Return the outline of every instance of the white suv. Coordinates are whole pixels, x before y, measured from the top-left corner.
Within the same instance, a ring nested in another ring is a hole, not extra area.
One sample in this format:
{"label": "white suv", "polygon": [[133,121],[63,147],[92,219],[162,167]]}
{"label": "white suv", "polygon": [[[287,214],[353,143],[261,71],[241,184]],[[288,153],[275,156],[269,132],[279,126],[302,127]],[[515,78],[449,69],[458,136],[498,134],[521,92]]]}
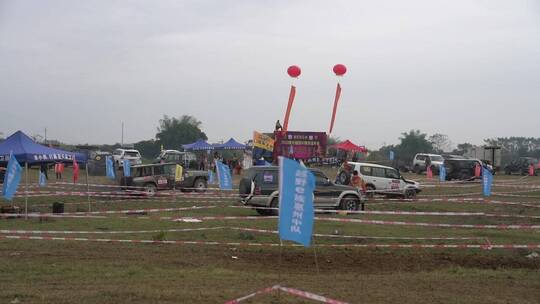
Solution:
{"label": "white suv", "polygon": [[419,182],[413,181],[405,180],[401,175],[397,169],[390,167],[368,163],[348,162],[341,167],[337,177],[337,182],[343,184],[349,184],[351,174],[356,170],[365,183],[370,197],[373,193],[399,196],[409,198],[415,197],[421,190]]}
{"label": "white suv", "polygon": [[418,152],[413,159],[413,165],[412,163],[413,171],[418,174],[419,174],[426,171],[426,159],[429,158],[432,166],[432,171],[434,174],[438,174],[438,173],[440,166],[442,166],[444,162],[444,158],[440,155],[436,154],[419,153]]}
{"label": "white suv", "polygon": [[124,161],[129,161],[131,165],[137,165],[142,164],[142,161],[141,156],[138,150],[132,149],[116,149],[113,153],[113,159],[117,167],[118,168],[123,167]]}

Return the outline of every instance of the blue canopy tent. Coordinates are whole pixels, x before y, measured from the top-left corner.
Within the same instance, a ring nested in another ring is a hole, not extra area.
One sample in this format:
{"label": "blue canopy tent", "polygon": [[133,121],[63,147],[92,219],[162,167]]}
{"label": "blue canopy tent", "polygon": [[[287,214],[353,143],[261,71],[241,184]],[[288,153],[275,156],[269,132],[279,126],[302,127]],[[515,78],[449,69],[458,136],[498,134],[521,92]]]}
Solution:
{"label": "blue canopy tent", "polygon": [[[27,189],[28,183],[28,166],[34,164],[39,164],[55,162],[73,162],[73,157],[79,163],[87,163],[87,157],[83,154],[65,151],[44,146],[37,143],[21,131],[17,131],[0,144],[0,163],[7,163],[12,153],[19,163],[24,163],[25,171],[25,213],[27,219],[28,211],[28,193]],[[87,190],[88,188],[88,177],[87,179]]]}
{"label": "blue canopy tent", "polygon": [[233,150],[244,150],[246,149],[246,145],[244,145],[238,142],[232,138],[231,137],[228,141],[222,144],[216,144],[214,145],[214,149]]}
{"label": "blue canopy tent", "polygon": [[184,149],[185,150],[198,151],[213,150],[214,148],[215,147],[209,144],[205,141],[201,139],[193,143],[189,144],[182,145],[182,146]]}
{"label": "blue canopy tent", "polygon": [[63,150],[47,147],[37,143],[21,131],[17,131],[0,144],[0,162],[7,162],[12,152],[19,163],[25,163],[29,164],[59,162],[73,162],[73,156],[78,163],[86,163],[87,159],[86,155],[80,153],[68,152]]}

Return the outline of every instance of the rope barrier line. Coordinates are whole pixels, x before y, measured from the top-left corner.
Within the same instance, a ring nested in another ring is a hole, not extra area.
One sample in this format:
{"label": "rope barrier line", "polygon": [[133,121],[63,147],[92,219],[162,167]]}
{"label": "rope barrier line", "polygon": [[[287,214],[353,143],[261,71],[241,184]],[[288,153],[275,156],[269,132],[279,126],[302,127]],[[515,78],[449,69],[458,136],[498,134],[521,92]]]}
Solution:
{"label": "rope barrier line", "polygon": [[[373,220],[369,220],[353,218],[342,218],[320,217],[315,216],[314,219],[322,221],[344,222],[364,224],[385,225],[412,226],[447,228],[487,229],[521,230],[519,229],[528,230],[533,230],[540,229],[540,225],[508,224],[459,224],[437,223],[414,222],[396,221]],[[163,217],[160,219],[176,221],[190,221],[197,220],[201,221],[210,220],[259,220],[274,219],[278,216],[204,216],[200,217],[179,217],[175,218],[167,217]]]}
{"label": "rope barrier line", "polygon": [[[264,247],[279,247],[280,243],[258,243],[236,242],[200,241],[166,240],[113,239],[107,238],[92,238],[70,237],[33,236],[12,235],[0,235],[0,239],[13,240],[35,240],[58,241],[77,241],[90,242],[113,243],[159,244],[197,245],[205,245],[214,246],[218,245],[225,246]],[[316,244],[315,247],[338,248],[377,248],[400,249],[409,249],[413,248],[440,249],[446,248],[461,249],[536,249],[540,248],[540,244],[493,244],[489,245],[477,244],[358,244],[355,243],[351,244]],[[284,244],[281,246],[290,247],[303,247],[303,245],[297,244]]]}

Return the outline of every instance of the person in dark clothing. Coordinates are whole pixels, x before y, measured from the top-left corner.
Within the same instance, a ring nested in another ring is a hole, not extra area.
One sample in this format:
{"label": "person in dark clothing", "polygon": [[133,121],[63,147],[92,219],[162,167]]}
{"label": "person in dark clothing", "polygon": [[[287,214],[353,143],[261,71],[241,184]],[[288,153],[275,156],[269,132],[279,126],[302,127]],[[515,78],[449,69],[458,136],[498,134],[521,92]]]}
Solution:
{"label": "person in dark clothing", "polygon": [[48,179],[48,168],[46,163],[42,163],[40,166],[40,172],[44,174],[47,181]]}
{"label": "person in dark clothing", "polygon": [[281,131],[282,129],[282,127],[279,120],[277,120],[276,123],[275,127],[275,131]]}

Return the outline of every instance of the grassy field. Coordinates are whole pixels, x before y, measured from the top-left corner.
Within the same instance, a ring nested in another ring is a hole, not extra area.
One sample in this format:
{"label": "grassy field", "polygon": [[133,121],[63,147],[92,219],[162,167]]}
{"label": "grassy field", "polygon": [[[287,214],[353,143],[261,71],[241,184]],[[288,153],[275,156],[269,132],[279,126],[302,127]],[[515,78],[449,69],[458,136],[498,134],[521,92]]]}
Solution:
{"label": "grassy field", "polygon": [[[279,244],[277,234],[240,230],[246,228],[277,230],[277,219],[260,217],[256,220],[205,220],[195,223],[172,221],[177,217],[228,216],[256,216],[255,211],[241,207],[235,198],[221,193],[219,197],[206,195],[195,197],[180,193],[175,197],[152,200],[91,198],[91,211],[149,208],[175,208],[197,206],[217,206],[207,209],[129,214],[111,214],[98,218],[60,218],[0,219],[0,259],[0,303],[221,303],[276,284],[308,291],[351,303],[540,303],[540,258],[530,254],[540,249],[488,249],[490,244],[540,244],[540,230],[445,228],[316,221],[315,233],[330,235],[314,238],[315,248],[290,247],[287,241],[283,248],[267,246],[251,246],[246,243]],[[322,218],[362,219],[427,223],[470,224],[511,224],[540,225],[540,195],[540,177],[496,176],[494,192],[503,194],[490,198],[501,202],[518,202],[522,204],[446,202],[421,201],[415,202],[397,202],[380,198],[368,202],[366,210],[432,212],[474,212],[522,216],[518,217],[488,217],[484,215],[452,216],[426,215],[318,214]],[[418,198],[480,198],[481,184],[440,185],[434,180],[428,181],[421,176],[409,175],[427,184]],[[9,235],[43,236],[43,234],[14,234],[14,229],[49,231],[45,236],[102,239],[217,242],[234,244],[147,244],[66,240],[16,240],[3,238]],[[66,212],[88,212],[87,197],[46,196],[29,198],[29,209],[33,212],[50,212],[52,202],[65,202]],[[481,244],[483,249],[453,249],[324,247],[333,244]],[[276,292],[258,296],[241,303],[312,303],[307,300]],[[51,182],[47,188],[30,187],[31,191],[84,191],[85,187],[57,184]],[[460,237],[469,239],[455,240],[432,240],[388,239],[402,237]],[[90,183],[104,184],[109,182],[102,177],[90,177]],[[359,238],[339,238],[335,236],[386,237],[382,239]],[[192,228],[216,228],[202,231],[173,231]],[[31,185],[36,183],[37,171],[29,174]],[[24,199],[20,197],[14,201],[17,206],[24,207]],[[88,232],[67,235],[59,231]],[[94,191],[111,189],[92,187]]]}

